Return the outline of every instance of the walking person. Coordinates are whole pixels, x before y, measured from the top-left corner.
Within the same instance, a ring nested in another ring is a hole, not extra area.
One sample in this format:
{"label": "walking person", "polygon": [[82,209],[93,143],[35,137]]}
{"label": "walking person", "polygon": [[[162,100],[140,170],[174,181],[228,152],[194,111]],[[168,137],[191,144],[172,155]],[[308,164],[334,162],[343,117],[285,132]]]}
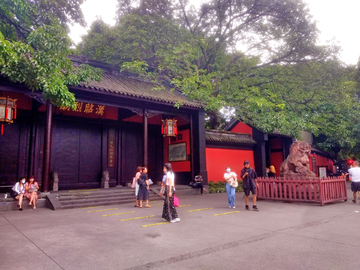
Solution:
{"label": "walking person", "polygon": [[175,176],[172,170],[172,167],[170,163],[165,163],[163,170],[166,175],[165,190],[164,197],[165,195],[164,201],[162,217],[164,221],[170,222],[172,223],[179,222],[180,220],[177,213],[176,209],[174,205],[175,185]]}
{"label": "walking person", "polygon": [[138,195],[137,199],[139,203],[139,207],[142,208],[142,201],[145,201],[146,204],[145,205],[146,208],[150,208],[152,206],[148,205],[149,195],[149,185],[147,172],[147,168],[143,166],[142,171],[142,172],[139,178],[138,177],[138,182],[139,186]]}
{"label": "walking person", "polygon": [[359,196],[360,199],[360,172],[359,161],[354,161],[353,163],[353,167],[348,170],[349,175],[349,179],[351,182],[351,189],[353,193],[353,202],[356,203],[357,195],[358,192]]}
{"label": "walking person", "polygon": [[226,182],[226,192],[227,192],[229,208],[236,208],[235,205],[235,188],[236,188],[238,184],[237,180],[237,176],[235,172],[231,172],[231,168],[230,167],[226,167],[226,171],[224,175],[224,179]]}
{"label": "walking person", "polygon": [[37,192],[39,189],[38,183],[34,181],[34,176],[31,176],[28,181],[25,185],[25,192],[24,196],[28,198],[29,200],[29,205],[32,205],[34,210],[36,209],[36,202],[38,198]]}
{"label": "walking person", "polygon": [[135,207],[139,207],[138,195],[139,187],[138,180],[142,172],[142,167],[140,166],[137,167],[137,172],[135,176],[135,197],[136,195]]}
{"label": "walking person", "polygon": [[243,181],[243,187],[245,195],[245,209],[250,211],[248,203],[250,192],[250,190],[253,196],[253,210],[255,211],[259,211],[259,210],[256,204],[256,187],[258,186],[257,179],[257,175],[254,169],[250,167],[250,163],[247,159],[244,162],[244,167],[241,171],[241,178]]}
{"label": "walking person", "polygon": [[17,183],[13,186],[10,192],[10,196],[14,198],[14,199],[19,201],[17,205],[19,207],[19,211],[22,211],[22,204],[25,191],[25,185],[26,181],[25,177],[21,177]]}

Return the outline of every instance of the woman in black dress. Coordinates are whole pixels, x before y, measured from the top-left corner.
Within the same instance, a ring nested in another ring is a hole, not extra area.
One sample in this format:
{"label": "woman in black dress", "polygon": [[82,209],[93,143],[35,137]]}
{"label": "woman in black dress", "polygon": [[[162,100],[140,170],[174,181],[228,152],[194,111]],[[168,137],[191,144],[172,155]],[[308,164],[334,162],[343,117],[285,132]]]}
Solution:
{"label": "woman in black dress", "polygon": [[166,175],[165,190],[164,197],[164,201],[162,217],[164,221],[173,223],[181,221],[179,217],[176,210],[174,205],[175,185],[175,176],[172,170],[171,164],[167,162],[164,166],[163,170]]}
{"label": "woman in black dress", "polygon": [[148,208],[152,206],[148,205],[149,195],[149,185],[148,180],[147,169],[148,168],[144,167],[140,176],[138,180],[139,187],[138,196],[137,198],[139,202],[139,207],[142,208],[142,201],[144,201],[146,202],[145,207]]}

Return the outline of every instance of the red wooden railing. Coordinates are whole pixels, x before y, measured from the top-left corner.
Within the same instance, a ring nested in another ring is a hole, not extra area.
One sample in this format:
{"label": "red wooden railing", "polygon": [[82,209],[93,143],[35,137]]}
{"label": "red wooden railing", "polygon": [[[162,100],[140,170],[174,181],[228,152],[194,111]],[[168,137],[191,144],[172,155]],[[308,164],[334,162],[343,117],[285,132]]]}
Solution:
{"label": "red wooden railing", "polygon": [[257,197],[260,199],[264,199],[299,202],[312,202],[322,204],[343,200],[347,201],[347,195],[346,178],[336,178],[314,179],[302,179],[280,178],[258,178],[259,187],[257,189]]}

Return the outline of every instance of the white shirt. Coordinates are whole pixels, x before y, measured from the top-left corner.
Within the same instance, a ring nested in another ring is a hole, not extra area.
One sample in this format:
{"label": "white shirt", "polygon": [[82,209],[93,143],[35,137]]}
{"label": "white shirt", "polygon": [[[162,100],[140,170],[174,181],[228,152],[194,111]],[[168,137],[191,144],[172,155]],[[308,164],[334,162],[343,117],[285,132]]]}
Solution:
{"label": "white shirt", "polygon": [[226,172],[224,175],[224,179],[226,179],[231,176],[231,178],[225,181],[234,181],[235,179],[235,177],[237,177],[236,173],[232,172],[228,173]]}
{"label": "white shirt", "polygon": [[166,185],[169,185],[170,182],[173,187],[174,185],[175,176],[174,173],[170,172],[167,172],[166,175]]}
{"label": "white shirt", "polygon": [[13,190],[19,194],[24,194],[25,192],[25,188],[24,183],[21,187],[19,184],[19,182],[18,182],[13,186],[12,190]]}
{"label": "white shirt", "polygon": [[351,181],[354,182],[360,182],[360,167],[353,167],[348,170],[349,174],[349,178],[351,178]]}

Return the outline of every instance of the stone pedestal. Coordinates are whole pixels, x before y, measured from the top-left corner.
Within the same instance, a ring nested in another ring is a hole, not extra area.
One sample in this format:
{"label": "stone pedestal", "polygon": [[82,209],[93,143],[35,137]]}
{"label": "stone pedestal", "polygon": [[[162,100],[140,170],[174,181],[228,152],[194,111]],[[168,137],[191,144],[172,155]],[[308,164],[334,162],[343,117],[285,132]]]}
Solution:
{"label": "stone pedestal", "polygon": [[58,185],[59,181],[58,172],[54,171],[53,174],[53,191],[57,191],[59,190],[59,186]]}
{"label": "stone pedestal", "polygon": [[106,169],[103,173],[103,176],[101,180],[101,188],[109,188],[109,173]]}

